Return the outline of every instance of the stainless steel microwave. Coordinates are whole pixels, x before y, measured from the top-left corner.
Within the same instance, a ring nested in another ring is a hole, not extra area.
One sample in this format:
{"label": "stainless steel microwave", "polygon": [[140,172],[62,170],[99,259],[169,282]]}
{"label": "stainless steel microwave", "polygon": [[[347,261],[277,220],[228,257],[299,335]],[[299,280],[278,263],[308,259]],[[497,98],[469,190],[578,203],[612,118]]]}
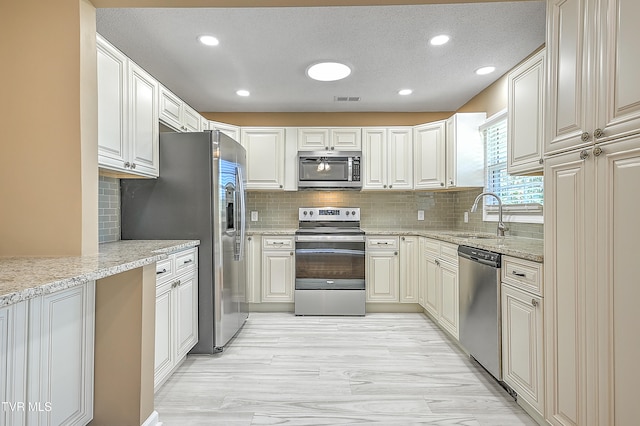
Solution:
{"label": "stainless steel microwave", "polygon": [[361,151],[302,151],[298,153],[298,189],[343,190],[360,190],[362,187],[361,174]]}

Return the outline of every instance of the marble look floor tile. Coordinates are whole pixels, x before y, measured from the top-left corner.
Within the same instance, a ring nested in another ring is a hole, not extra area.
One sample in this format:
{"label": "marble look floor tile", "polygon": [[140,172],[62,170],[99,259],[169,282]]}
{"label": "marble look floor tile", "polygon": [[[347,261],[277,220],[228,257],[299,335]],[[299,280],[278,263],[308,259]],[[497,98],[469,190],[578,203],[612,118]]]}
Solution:
{"label": "marble look floor tile", "polygon": [[252,313],[244,327],[221,354],[190,356],[156,394],[156,409],[165,426],[182,425],[264,425],[268,424],[301,425],[377,424],[394,426],[419,424],[484,426],[495,425],[534,425],[533,421],[496,382],[476,363],[471,360],[427,317],[421,314],[369,314],[364,317],[297,317],[288,313]]}

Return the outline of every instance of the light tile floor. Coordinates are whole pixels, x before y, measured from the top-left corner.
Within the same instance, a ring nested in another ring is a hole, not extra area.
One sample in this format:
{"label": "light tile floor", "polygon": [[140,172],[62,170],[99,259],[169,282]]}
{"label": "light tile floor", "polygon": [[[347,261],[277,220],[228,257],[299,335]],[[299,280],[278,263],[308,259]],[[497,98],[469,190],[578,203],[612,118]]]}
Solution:
{"label": "light tile floor", "polygon": [[466,356],[426,315],[415,313],[390,314],[374,313],[361,317],[300,317],[283,313],[252,313],[244,327],[222,354],[211,356],[189,356],[185,362],[155,395],[156,409],[164,426],[210,425],[321,425],[356,424],[407,425],[423,424],[436,425],[467,425],[508,426],[536,424],[498,384],[492,377]]}

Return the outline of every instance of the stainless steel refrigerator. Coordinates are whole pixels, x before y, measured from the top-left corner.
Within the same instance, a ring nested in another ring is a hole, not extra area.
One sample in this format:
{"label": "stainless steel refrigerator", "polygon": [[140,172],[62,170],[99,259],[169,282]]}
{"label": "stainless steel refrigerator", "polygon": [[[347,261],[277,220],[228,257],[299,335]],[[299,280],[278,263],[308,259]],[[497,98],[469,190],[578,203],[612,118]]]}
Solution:
{"label": "stainless steel refrigerator", "polygon": [[121,225],[122,239],[199,239],[198,308],[199,341],[190,353],[209,354],[219,352],[240,329],[249,315],[246,300],[244,246],[246,208],[245,203],[245,181],[246,151],[238,142],[217,130],[198,133],[161,133],[159,146],[160,174],[157,179],[121,179]]}

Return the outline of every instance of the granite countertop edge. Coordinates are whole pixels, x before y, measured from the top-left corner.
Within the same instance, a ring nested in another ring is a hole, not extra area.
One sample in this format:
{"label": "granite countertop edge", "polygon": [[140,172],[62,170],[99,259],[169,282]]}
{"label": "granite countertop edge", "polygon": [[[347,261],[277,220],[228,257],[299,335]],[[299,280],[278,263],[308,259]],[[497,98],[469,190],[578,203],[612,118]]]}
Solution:
{"label": "granite countertop edge", "polygon": [[172,253],[200,245],[200,240],[127,240],[101,244],[97,254],[91,255],[60,257],[12,257],[0,258],[0,307],[11,305],[40,296],[53,293],[134,269],[142,267],[167,258]]}

